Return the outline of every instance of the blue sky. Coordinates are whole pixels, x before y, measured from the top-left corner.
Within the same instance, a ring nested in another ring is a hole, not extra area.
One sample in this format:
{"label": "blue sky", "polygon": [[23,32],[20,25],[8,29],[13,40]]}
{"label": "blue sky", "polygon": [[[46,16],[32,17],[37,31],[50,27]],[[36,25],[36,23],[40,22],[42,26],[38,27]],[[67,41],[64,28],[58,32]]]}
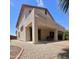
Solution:
{"label": "blue sky", "polygon": [[16,25],[18,18],[21,7],[22,4],[27,4],[37,6],[39,5],[40,6],[47,8],[57,23],[61,24],[61,25],[67,29],[69,28],[69,14],[68,13],[66,14],[61,10],[59,9],[58,4],[58,0],[43,0],[43,3],[42,1],[38,2],[38,0],[10,0],[10,34],[12,35],[16,35],[15,31],[16,33]]}

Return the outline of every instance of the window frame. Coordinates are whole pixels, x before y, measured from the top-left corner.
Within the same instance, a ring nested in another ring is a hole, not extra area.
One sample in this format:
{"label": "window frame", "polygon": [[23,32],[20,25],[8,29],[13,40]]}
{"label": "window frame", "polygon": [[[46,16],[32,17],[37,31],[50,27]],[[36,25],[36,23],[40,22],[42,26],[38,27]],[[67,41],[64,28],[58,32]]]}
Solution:
{"label": "window frame", "polygon": [[20,30],[23,31],[23,26],[21,26]]}

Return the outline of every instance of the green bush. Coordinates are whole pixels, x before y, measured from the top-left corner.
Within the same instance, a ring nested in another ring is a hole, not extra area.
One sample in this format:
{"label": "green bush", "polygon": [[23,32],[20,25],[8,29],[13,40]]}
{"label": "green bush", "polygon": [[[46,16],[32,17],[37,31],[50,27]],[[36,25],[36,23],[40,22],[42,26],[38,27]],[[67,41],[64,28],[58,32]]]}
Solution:
{"label": "green bush", "polygon": [[64,32],[64,38],[65,40],[69,40],[69,31],[68,30]]}

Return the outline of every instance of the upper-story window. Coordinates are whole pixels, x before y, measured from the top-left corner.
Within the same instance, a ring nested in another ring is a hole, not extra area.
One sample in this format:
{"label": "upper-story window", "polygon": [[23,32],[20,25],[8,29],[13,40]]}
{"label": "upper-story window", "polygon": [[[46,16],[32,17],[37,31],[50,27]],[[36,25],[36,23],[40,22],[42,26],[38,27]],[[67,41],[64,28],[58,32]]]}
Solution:
{"label": "upper-story window", "polygon": [[23,27],[22,25],[20,30],[23,31]]}
{"label": "upper-story window", "polygon": [[45,15],[47,15],[47,10],[45,10]]}
{"label": "upper-story window", "polygon": [[27,11],[26,10],[25,17],[26,19],[27,17],[31,12],[31,10]]}
{"label": "upper-story window", "polygon": [[31,10],[29,10],[29,13],[31,13]]}
{"label": "upper-story window", "polygon": [[25,13],[25,17],[26,19],[29,14],[29,12],[27,12]]}

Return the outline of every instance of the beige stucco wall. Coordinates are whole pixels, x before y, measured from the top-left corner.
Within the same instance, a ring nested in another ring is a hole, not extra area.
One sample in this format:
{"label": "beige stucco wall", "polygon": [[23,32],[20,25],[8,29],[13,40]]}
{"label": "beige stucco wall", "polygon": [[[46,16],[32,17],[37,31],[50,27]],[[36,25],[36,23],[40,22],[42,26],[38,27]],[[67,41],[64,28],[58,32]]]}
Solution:
{"label": "beige stucco wall", "polygon": [[38,25],[39,26],[43,26],[48,27],[54,29],[52,28],[57,28],[56,24],[54,24],[56,23],[52,21],[51,16],[50,18],[48,11],[46,16],[45,14],[45,10],[35,9],[35,16],[36,22]]}
{"label": "beige stucco wall", "polygon": [[[22,21],[18,27],[17,29],[17,39],[19,40],[26,41],[24,40],[25,38],[25,30],[23,22],[24,22],[24,18],[23,16]],[[23,31],[20,30],[23,25]],[[18,36],[20,33],[20,37],[18,37]],[[19,32],[19,33],[18,33],[18,32]]]}
{"label": "beige stucco wall", "polygon": [[[46,16],[45,14],[45,10],[43,9],[35,9],[35,16],[36,18],[35,19],[39,18],[37,19],[40,19],[35,21],[40,22],[38,24],[42,26],[42,25],[47,26],[51,28],[54,28],[60,31],[64,31],[65,29],[59,24],[58,24],[52,16],[51,17],[48,11]],[[40,17],[38,17],[39,14]]]}
{"label": "beige stucco wall", "polygon": [[[52,19],[47,11],[47,15],[45,15],[45,10],[42,9],[35,9],[35,8],[33,9],[33,8],[26,8],[24,12],[25,12],[24,15],[20,21],[20,23],[17,29],[17,32],[20,32],[20,37],[19,38],[17,33],[17,39],[22,40],[22,41],[29,41],[30,40],[30,32],[29,32],[29,27],[32,26],[34,32],[32,33],[33,36],[32,36],[32,38],[34,42],[34,38],[38,38],[38,36],[37,37],[38,33],[35,31],[37,29],[41,27],[43,28],[45,27],[46,28],[52,29],[53,32],[53,29],[57,29],[57,27],[54,21],[52,21]],[[41,30],[41,39],[43,40],[43,39],[46,39],[47,36],[49,35],[49,30],[43,29]],[[25,18],[25,14],[27,11],[32,10],[31,13]],[[23,31],[20,30],[21,27],[23,26]],[[41,15],[41,17],[38,17],[38,14],[40,14]],[[30,24],[32,24],[30,25]],[[36,35],[34,36],[34,35]],[[36,29],[35,28],[36,28]],[[35,29],[35,30],[34,29]],[[37,40],[36,40],[37,41]]]}
{"label": "beige stucco wall", "polygon": [[30,31],[29,27],[26,27],[26,36],[25,40],[28,41],[30,41]]}
{"label": "beige stucco wall", "polygon": [[[48,14],[47,15],[45,15],[45,10],[35,9],[35,11],[32,11],[28,16],[27,18],[25,18],[25,14],[21,21],[19,25],[19,29],[17,30],[18,31],[20,32],[20,37],[16,38],[23,41],[29,41],[30,39],[29,25],[32,22],[33,19],[35,19],[35,21],[37,23],[37,25],[39,27],[39,25],[42,26],[44,25],[45,27],[50,27],[51,28],[52,27],[52,28],[55,28],[52,26],[51,25],[54,25],[55,26],[51,21],[49,21],[49,19],[45,19],[41,17],[38,17],[38,18],[34,18],[34,15],[38,13],[46,17],[47,18],[47,16],[50,16]],[[49,31],[48,30],[44,30],[45,29],[41,30],[41,38],[43,40],[43,39],[46,39],[47,36],[49,35]],[[23,26],[24,29],[23,30],[22,32],[20,31],[21,26]],[[27,9],[27,10],[30,10],[30,9]],[[33,12],[35,13],[35,14],[33,14]],[[31,25],[32,26],[32,24]],[[52,24],[50,25],[50,24]],[[38,11],[39,11],[39,12]],[[49,25],[48,25],[49,24]],[[18,34],[17,35],[18,35]]]}
{"label": "beige stucco wall", "polygon": [[26,14],[29,14],[29,11],[33,9],[34,8],[27,7],[22,9],[24,9],[22,12],[22,14],[19,20],[19,26],[22,22],[23,20],[23,16],[24,18]]}
{"label": "beige stucco wall", "polygon": [[[31,25],[28,25],[32,23],[32,19],[34,18],[33,14],[34,16],[33,11],[26,17],[28,18],[25,18],[25,14],[23,17],[17,29],[17,32],[21,32],[20,33],[20,37],[18,37],[18,33],[17,34],[17,39],[24,41],[29,41],[30,39],[29,35],[30,37],[29,33],[30,34],[29,30],[29,26]],[[20,30],[20,29],[23,25],[23,31]]]}

